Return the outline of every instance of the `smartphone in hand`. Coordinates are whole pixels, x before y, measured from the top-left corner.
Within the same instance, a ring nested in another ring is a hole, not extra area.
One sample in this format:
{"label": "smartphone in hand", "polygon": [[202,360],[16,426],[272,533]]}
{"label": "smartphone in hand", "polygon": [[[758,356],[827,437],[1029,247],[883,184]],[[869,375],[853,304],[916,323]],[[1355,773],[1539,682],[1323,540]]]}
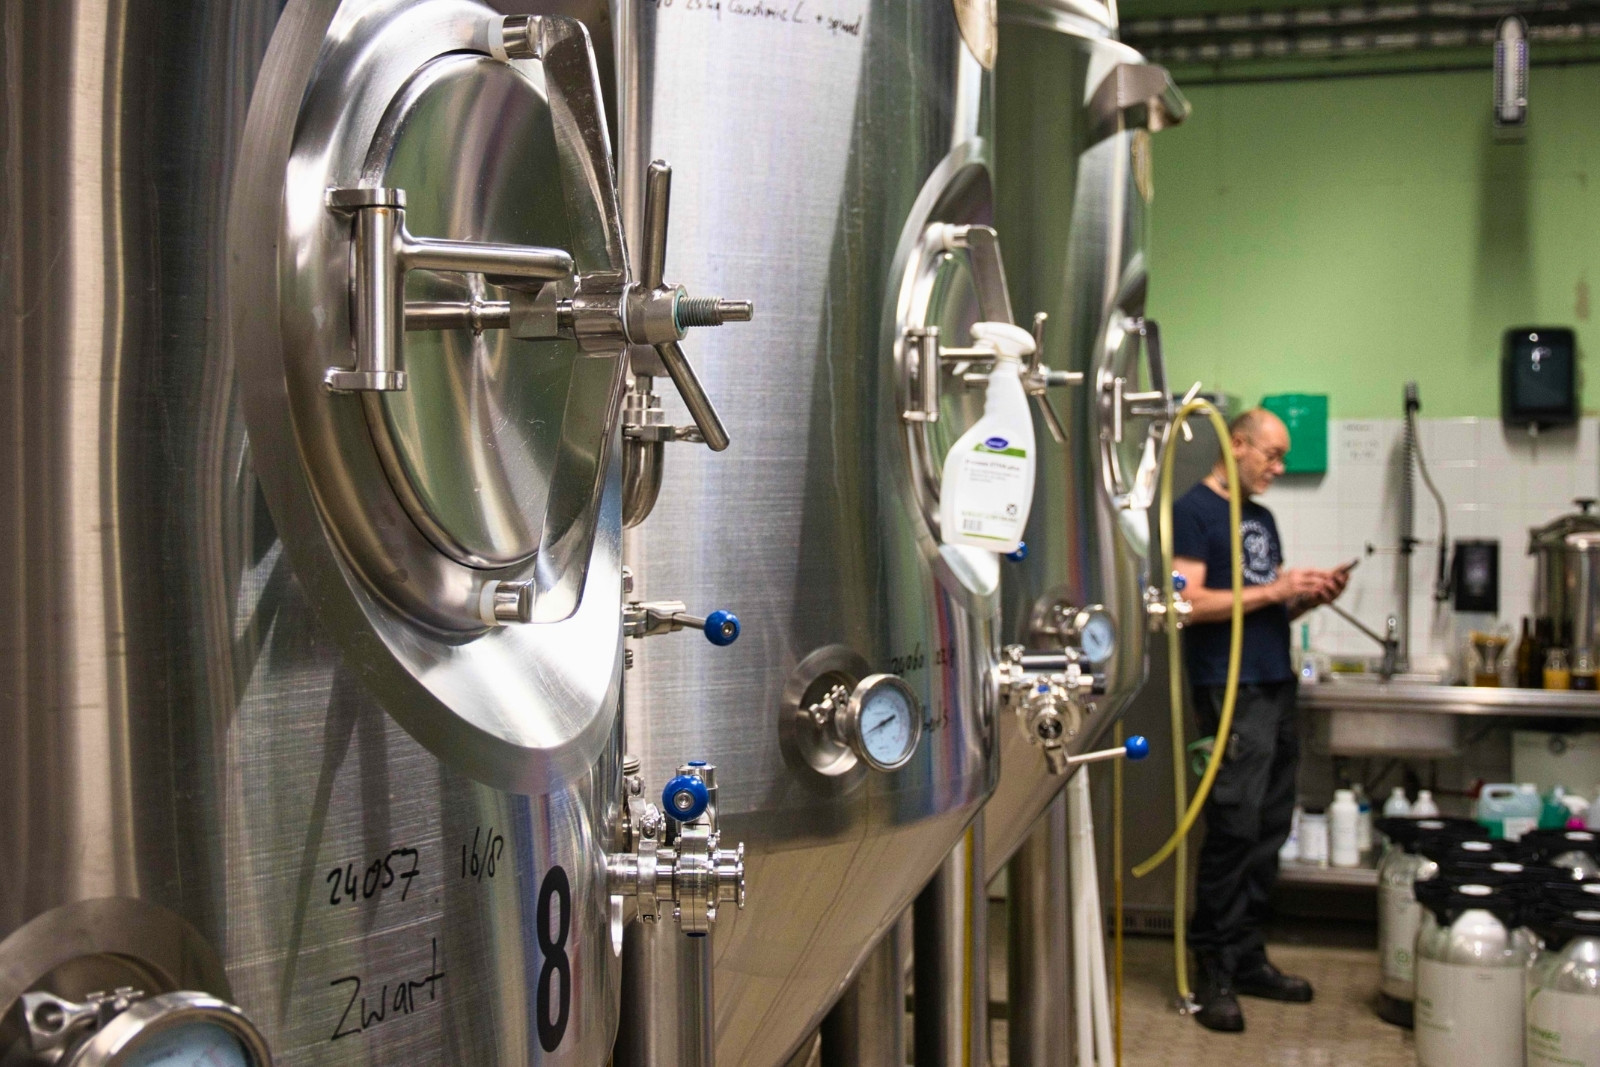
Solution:
{"label": "smartphone in hand", "polygon": [[1358,556],[1347,561],[1334,568],[1335,572],[1347,575],[1355,569],[1361,563],[1361,557]]}

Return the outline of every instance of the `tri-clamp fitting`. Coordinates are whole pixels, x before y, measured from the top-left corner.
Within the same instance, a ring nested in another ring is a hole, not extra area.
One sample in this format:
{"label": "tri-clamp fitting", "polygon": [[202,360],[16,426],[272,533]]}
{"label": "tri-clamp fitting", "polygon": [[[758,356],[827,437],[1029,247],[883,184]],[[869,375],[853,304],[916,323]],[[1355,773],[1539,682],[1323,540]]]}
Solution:
{"label": "tri-clamp fitting", "polygon": [[638,761],[629,757],[624,764],[624,850],[607,856],[608,884],[611,896],[634,899],[639,919],[649,923],[660,919],[663,905],[670,905],[681,930],[689,936],[705,936],[715,920],[721,903],[733,903],[742,909],[745,903],[744,845],[721,849],[717,820],[715,767],[699,761],[683,764],[663,790],[661,807],[645,797]]}
{"label": "tri-clamp fitting", "polygon": [[1085,670],[1078,650],[1069,648],[1056,653],[1029,653],[1019,644],[1004,648],[996,673],[1001,707],[1015,712],[1020,727],[1031,743],[1040,747],[1052,774],[1065,774],[1073,763],[1065,747],[1080,731],[1093,708],[1088,701],[1094,686],[1093,670]]}

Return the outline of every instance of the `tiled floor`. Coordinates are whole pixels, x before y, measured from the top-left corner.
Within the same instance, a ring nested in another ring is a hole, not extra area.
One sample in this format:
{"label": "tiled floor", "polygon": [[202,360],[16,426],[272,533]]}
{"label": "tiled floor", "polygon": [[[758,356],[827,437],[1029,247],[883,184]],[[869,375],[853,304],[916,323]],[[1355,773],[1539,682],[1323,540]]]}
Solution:
{"label": "tiled floor", "polygon": [[1411,1067],[1416,1063],[1411,1033],[1378,1020],[1372,1008],[1378,975],[1376,952],[1368,948],[1279,944],[1269,947],[1273,959],[1283,970],[1308,977],[1317,994],[1310,1005],[1282,1004],[1246,998],[1241,1001],[1246,1015],[1246,1031],[1237,1035],[1212,1033],[1172,1010],[1172,942],[1148,938],[1128,938],[1125,951],[1124,1066],[1129,1067],[1182,1064],[1188,1067],[1350,1067]]}

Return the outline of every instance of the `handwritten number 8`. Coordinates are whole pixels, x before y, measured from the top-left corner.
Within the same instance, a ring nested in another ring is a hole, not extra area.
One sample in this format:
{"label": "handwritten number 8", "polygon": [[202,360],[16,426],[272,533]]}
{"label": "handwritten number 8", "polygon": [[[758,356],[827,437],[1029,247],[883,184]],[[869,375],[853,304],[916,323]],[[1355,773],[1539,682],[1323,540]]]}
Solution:
{"label": "handwritten number 8", "polygon": [[[556,865],[548,871],[539,890],[536,912],[538,944],[544,959],[536,990],[537,1027],[541,1046],[547,1052],[553,1052],[561,1043],[569,1020],[571,1001],[571,977],[570,962],[565,951],[570,927],[570,884],[564,868]],[[559,997],[553,1020],[550,1001],[552,971],[559,980]],[[550,937],[552,896],[558,898],[559,920],[555,937]]]}

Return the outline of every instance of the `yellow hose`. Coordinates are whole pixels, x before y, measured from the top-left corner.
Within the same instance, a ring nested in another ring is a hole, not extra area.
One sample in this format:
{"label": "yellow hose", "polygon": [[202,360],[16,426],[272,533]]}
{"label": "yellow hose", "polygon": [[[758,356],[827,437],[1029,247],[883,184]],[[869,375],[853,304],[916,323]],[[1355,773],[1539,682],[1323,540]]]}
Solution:
{"label": "yellow hose", "polygon": [[[1174,935],[1176,982],[1181,999],[1191,999],[1186,959],[1187,850],[1178,850],[1193,826],[1214,783],[1230,736],[1241,663],[1243,620],[1243,582],[1241,524],[1242,505],[1236,464],[1229,443],[1232,437],[1220,413],[1208,400],[1194,399],[1180,407],[1168,431],[1168,446],[1163,450],[1159,488],[1161,570],[1160,578],[1164,591],[1170,686],[1169,695],[1177,824],[1172,836],[1151,856],[1131,870],[1135,877],[1144,877],[1176,853]],[[1173,563],[1172,528],[1172,482],[1176,437],[1190,416],[1198,411],[1209,418],[1221,443],[1229,491],[1231,584],[1233,596],[1228,667],[1221,714],[1211,755],[1192,800],[1186,799],[1187,785],[1183,740],[1184,732],[1180,650],[1171,574]],[[1121,907],[1120,879],[1117,906]]]}

